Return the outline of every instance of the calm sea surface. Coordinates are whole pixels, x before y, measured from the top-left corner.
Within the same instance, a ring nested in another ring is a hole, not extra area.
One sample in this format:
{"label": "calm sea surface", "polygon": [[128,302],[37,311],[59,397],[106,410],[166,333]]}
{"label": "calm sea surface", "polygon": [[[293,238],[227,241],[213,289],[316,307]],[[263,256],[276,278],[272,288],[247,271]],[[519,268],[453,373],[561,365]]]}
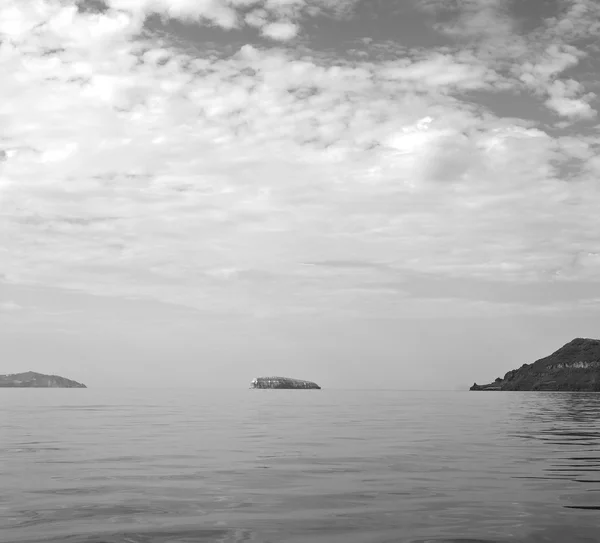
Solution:
{"label": "calm sea surface", "polygon": [[538,393],[287,391],[255,390],[223,391],[188,390],[0,389],[0,541],[8,543],[32,542],[91,543],[292,542],[364,543],[397,542],[600,542],[600,394]]}

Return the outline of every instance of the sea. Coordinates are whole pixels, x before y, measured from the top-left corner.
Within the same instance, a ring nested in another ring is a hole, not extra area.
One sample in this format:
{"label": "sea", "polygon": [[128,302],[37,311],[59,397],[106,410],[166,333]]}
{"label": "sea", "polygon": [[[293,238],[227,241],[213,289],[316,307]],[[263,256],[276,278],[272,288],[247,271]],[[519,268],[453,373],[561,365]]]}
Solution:
{"label": "sea", "polygon": [[600,394],[573,393],[298,390],[244,390],[0,389],[0,543],[235,543],[239,542],[282,543],[383,543],[600,542]]}

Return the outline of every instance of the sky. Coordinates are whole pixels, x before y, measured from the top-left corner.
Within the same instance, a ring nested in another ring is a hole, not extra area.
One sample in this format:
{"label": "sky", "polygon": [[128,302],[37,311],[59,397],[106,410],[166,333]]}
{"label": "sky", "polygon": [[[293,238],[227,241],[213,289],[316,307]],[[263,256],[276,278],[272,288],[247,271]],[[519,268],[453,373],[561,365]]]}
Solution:
{"label": "sky", "polygon": [[493,379],[552,352],[575,337],[600,337],[600,98],[600,2],[590,0],[2,0],[0,10],[0,374],[29,370],[62,375],[96,387],[247,388],[253,376],[278,375],[314,380],[325,388],[456,390]]}

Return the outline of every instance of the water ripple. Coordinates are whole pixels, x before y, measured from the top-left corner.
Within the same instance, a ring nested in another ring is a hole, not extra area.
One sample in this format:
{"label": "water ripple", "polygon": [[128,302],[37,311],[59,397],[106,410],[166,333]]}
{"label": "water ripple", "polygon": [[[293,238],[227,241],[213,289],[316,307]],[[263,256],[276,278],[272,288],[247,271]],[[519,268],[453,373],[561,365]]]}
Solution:
{"label": "water ripple", "polygon": [[110,391],[85,390],[85,395],[70,396],[68,390],[54,395],[0,395],[0,410],[11,415],[0,427],[0,540],[15,543],[185,543],[196,542],[319,543],[488,543],[597,542],[600,505],[600,394],[520,393],[503,394],[360,392],[325,391],[321,394],[235,392],[169,393]]}

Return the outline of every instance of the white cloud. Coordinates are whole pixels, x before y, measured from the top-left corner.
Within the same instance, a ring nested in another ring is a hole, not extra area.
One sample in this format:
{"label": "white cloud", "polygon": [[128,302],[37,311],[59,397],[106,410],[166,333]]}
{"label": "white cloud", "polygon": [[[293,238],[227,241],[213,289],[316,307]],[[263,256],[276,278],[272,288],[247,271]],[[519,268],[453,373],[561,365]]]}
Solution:
{"label": "white cloud", "polygon": [[[594,37],[600,29],[600,4],[591,0],[568,0],[562,2],[558,17],[545,19],[540,27],[527,36],[517,30],[518,24],[510,15],[511,3],[501,0],[459,0],[452,2],[441,0],[420,0],[417,5],[437,18],[443,15],[447,22],[435,25],[438,30],[464,42],[463,49],[471,51],[480,59],[484,59],[501,72],[509,70],[530,90],[540,96],[546,96],[545,105],[556,114],[572,119],[591,119],[597,114],[589,102],[596,97],[593,93],[587,92],[583,85],[570,79],[563,80],[557,79],[564,72],[577,66],[588,55],[577,46],[581,44],[581,39]],[[505,88],[516,87],[515,82],[497,77],[495,81],[488,79],[479,81],[479,87],[487,86],[491,83]],[[477,88],[477,78],[474,73],[474,88]]]}
{"label": "white cloud", "polygon": [[565,117],[588,118],[592,118],[596,117],[597,113],[587,102],[581,99],[574,99],[561,96],[554,96],[545,102],[548,107],[556,112],[560,115]]}
{"label": "white cloud", "polygon": [[543,54],[538,57],[535,62],[527,62],[521,67],[517,67],[522,71],[521,79],[525,81],[534,83],[539,82],[541,83],[550,81],[552,77],[556,76],[564,71],[568,68],[576,65],[583,54],[583,53],[574,47],[565,45],[561,46],[554,44],[547,47]]}
{"label": "white cloud", "polygon": [[265,25],[268,21],[269,14],[266,10],[262,9],[256,9],[246,14],[244,19],[247,25],[260,28]]}
{"label": "white cloud", "polygon": [[294,38],[297,34],[299,29],[296,24],[288,22],[277,22],[263,25],[260,32],[265,36],[275,40],[283,41],[287,41]]}
{"label": "white cloud", "polygon": [[571,41],[583,38],[592,37],[596,37],[600,28],[600,4],[594,0],[565,0],[559,4],[561,11],[559,16],[547,20],[545,33],[545,37],[554,41]]}
{"label": "white cloud", "polygon": [[[318,269],[309,274],[299,263],[321,260],[386,261],[413,272],[519,281],[537,280],[558,274],[574,279],[597,274],[597,260],[580,258],[573,267],[573,251],[598,253],[595,179],[597,142],[583,138],[559,139],[525,121],[498,118],[460,98],[466,90],[495,90],[501,81],[532,90],[564,117],[585,117],[586,89],[573,78],[557,79],[582,56],[567,46],[548,47],[511,78],[472,51],[410,52],[395,61],[350,63],[304,55],[301,60],[291,51],[245,46],[233,57],[191,57],[162,42],[139,38],[144,16],[151,11],[223,26],[249,24],[282,41],[294,37],[305,2],[245,2],[253,10],[242,24],[238,2],[130,2],[115,0],[105,13],[79,13],[61,2],[5,3],[0,14],[4,32],[12,37],[0,44],[0,61],[11,75],[0,87],[0,115],[3,128],[0,169],[0,249],[12,258],[0,258],[0,273],[10,282],[43,284],[125,296],[142,295],[208,309],[261,312],[353,311],[353,304],[373,312],[379,302],[371,273],[352,271],[343,279]],[[557,166],[579,160],[578,183],[567,184],[558,177]],[[399,311],[397,300],[389,302],[389,312]],[[333,6],[324,2],[315,5],[323,12]]]}
{"label": "white cloud", "polygon": [[518,68],[521,81],[538,93],[545,94],[549,96],[545,103],[547,107],[564,117],[575,118],[594,118],[597,112],[590,106],[589,101],[596,96],[592,93],[585,93],[585,89],[582,84],[572,79],[559,80],[555,78],[567,69],[577,65],[579,61],[585,54],[581,51],[571,46],[564,45],[560,47],[556,45],[550,45],[541,57],[539,57],[535,63],[529,62]]}
{"label": "white cloud", "polygon": [[440,55],[434,54],[422,60],[405,59],[389,63],[378,72],[383,78],[413,82],[425,87],[474,89],[488,87],[492,81],[498,79],[497,75],[475,58],[455,58],[451,55]]}
{"label": "white cloud", "polygon": [[303,15],[314,16],[328,14],[335,17],[343,17],[352,11],[359,0],[194,0],[106,0],[111,8],[133,14],[138,19],[143,19],[149,15],[155,13],[174,19],[207,22],[225,29],[241,28],[244,24],[260,28],[262,35],[278,41],[288,41],[297,35],[299,28],[296,23]]}
{"label": "white cloud", "polygon": [[0,312],[13,312],[18,311],[22,309],[22,306],[14,302],[10,301],[6,301],[4,302],[0,302]]}
{"label": "white cloud", "polygon": [[504,38],[513,34],[514,23],[507,13],[510,4],[503,0],[460,0],[456,1],[440,0],[422,0],[418,3],[422,9],[434,15],[438,18],[441,13],[450,19],[443,23],[438,22],[434,25],[440,31],[455,37],[472,39],[477,38],[493,39]]}

